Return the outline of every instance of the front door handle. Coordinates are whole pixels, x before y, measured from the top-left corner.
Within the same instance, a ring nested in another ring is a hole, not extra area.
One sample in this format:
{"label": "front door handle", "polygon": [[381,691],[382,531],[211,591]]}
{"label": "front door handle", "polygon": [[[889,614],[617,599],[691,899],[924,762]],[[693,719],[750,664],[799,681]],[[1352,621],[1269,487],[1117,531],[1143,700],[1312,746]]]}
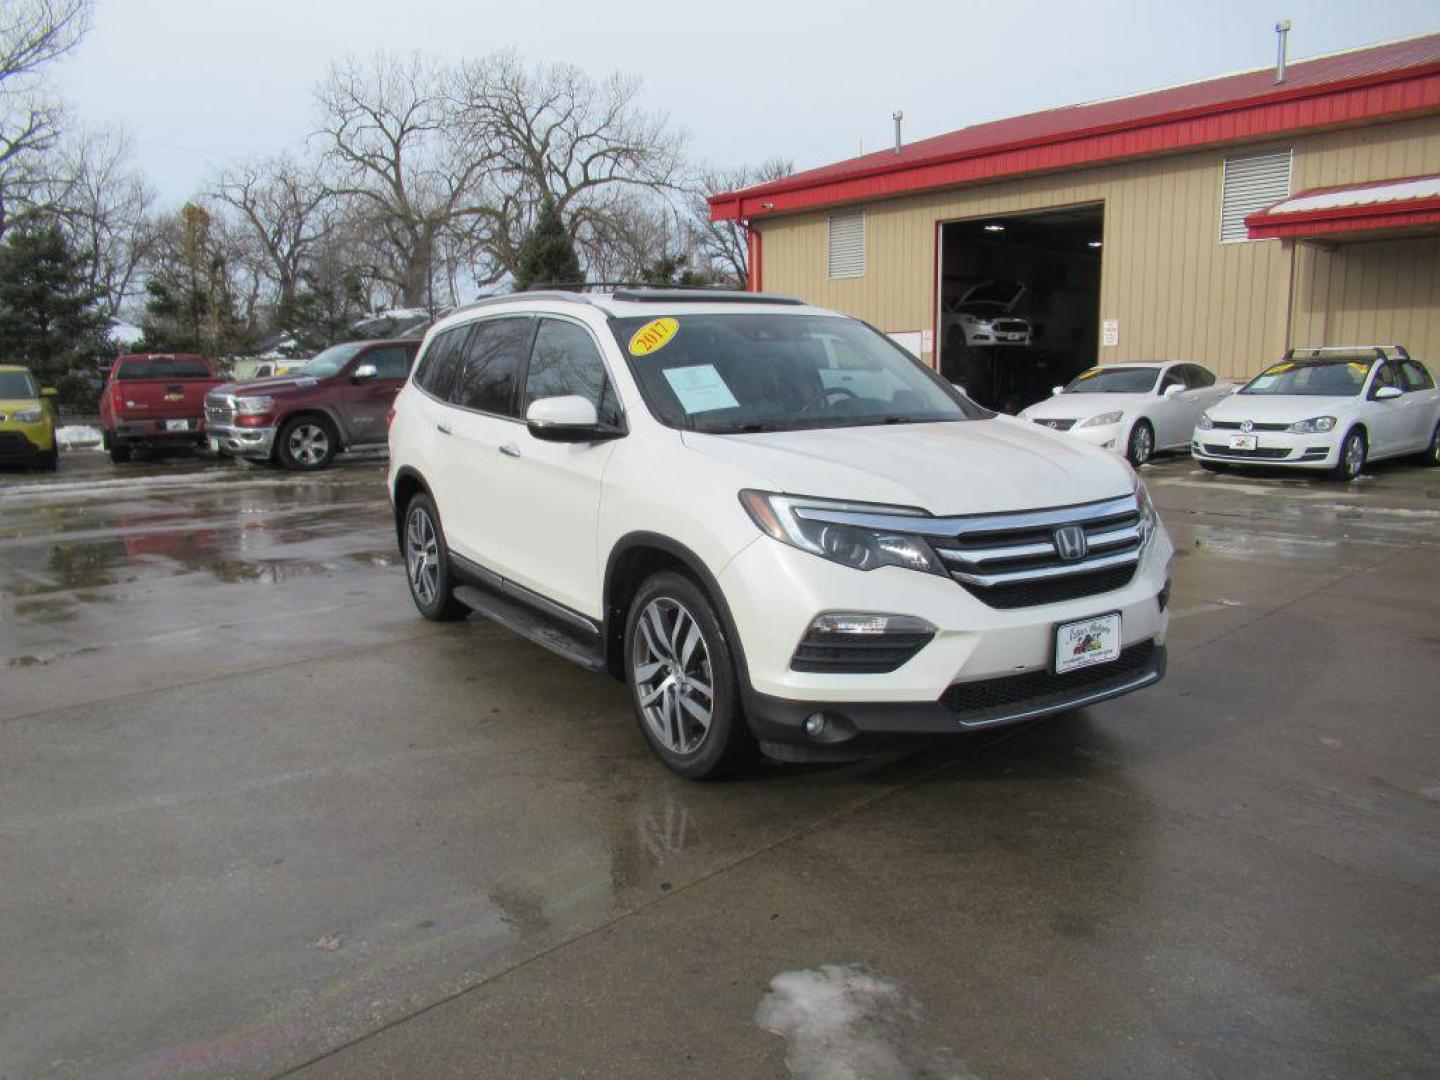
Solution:
{"label": "front door handle", "polygon": [[521,458],[521,452],[516,444],[504,444],[499,447],[499,452],[504,455],[514,458]]}
{"label": "front door handle", "polygon": [[447,424],[437,422],[435,426],[438,433],[449,436],[451,433],[451,429]]}

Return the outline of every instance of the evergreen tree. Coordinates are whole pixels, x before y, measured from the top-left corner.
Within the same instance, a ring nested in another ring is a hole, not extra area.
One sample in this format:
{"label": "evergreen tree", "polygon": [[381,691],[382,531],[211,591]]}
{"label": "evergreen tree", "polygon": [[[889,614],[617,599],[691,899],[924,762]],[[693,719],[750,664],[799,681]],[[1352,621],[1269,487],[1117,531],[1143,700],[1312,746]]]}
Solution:
{"label": "evergreen tree", "polygon": [[535,283],[566,284],[581,284],[584,279],[571,237],[566,229],[560,211],[548,198],[543,204],[533,226],[522,242],[519,257],[519,268],[514,285],[515,291],[523,291]]}
{"label": "evergreen tree", "polygon": [[68,370],[102,354],[106,348],[103,333],[109,322],[97,306],[97,296],[88,284],[88,264],[71,247],[58,223],[36,223],[10,230],[0,246],[0,358],[29,366],[40,382],[53,383]]}

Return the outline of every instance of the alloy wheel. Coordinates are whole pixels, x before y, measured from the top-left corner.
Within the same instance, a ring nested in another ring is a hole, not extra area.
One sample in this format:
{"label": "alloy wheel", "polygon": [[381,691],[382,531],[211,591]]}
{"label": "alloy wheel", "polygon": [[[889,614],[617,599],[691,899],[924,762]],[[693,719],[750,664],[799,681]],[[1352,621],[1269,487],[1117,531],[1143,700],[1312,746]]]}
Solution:
{"label": "alloy wheel", "polygon": [[423,608],[432,604],[438,592],[440,567],[439,563],[438,542],[434,524],[424,508],[418,507],[410,512],[406,533],[406,555],[409,580],[412,591]]}
{"label": "alloy wheel", "polygon": [[642,715],[655,738],[671,753],[690,754],[699,748],[710,730],[715,706],[711,659],[701,629],[693,615],[678,600],[659,596],[646,606],[636,624],[632,653],[632,679]]}
{"label": "alloy wheel", "polygon": [[1146,464],[1153,453],[1153,436],[1148,425],[1141,424],[1135,430],[1132,440],[1134,463],[1138,465]]}
{"label": "alloy wheel", "polygon": [[324,461],[328,455],[330,446],[329,434],[319,425],[307,423],[298,426],[291,431],[287,441],[287,448],[290,455],[299,464],[307,466],[315,465]]}
{"label": "alloy wheel", "polygon": [[1359,477],[1363,469],[1365,461],[1365,450],[1364,443],[1359,435],[1351,435],[1347,441],[1344,448],[1346,473],[1349,478]]}

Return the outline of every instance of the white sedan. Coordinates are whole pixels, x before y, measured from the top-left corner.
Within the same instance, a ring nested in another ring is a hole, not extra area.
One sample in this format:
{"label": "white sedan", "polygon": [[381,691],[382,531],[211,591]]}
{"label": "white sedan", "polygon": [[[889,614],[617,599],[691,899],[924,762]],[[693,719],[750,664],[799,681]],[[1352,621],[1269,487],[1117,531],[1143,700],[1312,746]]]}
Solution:
{"label": "white sedan", "polygon": [[1150,362],[1095,367],[1081,374],[1067,386],[1054,388],[1052,397],[1023,409],[1018,416],[1053,430],[1061,431],[1122,454],[1136,467],[1145,463],[1158,451],[1186,447],[1196,423],[1205,410],[1234,392],[1234,384],[1218,380],[1214,373],[1200,364],[1184,362]]}
{"label": "white sedan", "polygon": [[1367,461],[1423,453],[1428,464],[1440,464],[1440,393],[1428,369],[1396,345],[1292,350],[1282,362],[1271,365],[1233,396],[1208,411],[1197,424],[1192,445],[1192,456],[1210,470],[1226,465],[1280,466],[1330,470],[1340,479],[1352,479],[1362,473]]}

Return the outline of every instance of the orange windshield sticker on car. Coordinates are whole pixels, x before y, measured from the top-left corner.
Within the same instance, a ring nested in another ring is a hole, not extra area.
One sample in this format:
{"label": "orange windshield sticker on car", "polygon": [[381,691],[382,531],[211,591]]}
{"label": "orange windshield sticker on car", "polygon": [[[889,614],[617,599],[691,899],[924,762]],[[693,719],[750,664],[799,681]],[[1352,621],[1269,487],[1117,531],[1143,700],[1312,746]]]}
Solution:
{"label": "orange windshield sticker on car", "polygon": [[1290,363],[1279,363],[1266,370],[1265,374],[1278,375],[1293,370],[1294,365]]}
{"label": "orange windshield sticker on car", "polygon": [[630,354],[634,356],[646,356],[661,349],[669,343],[678,331],[678,321],[671,317],[663,317],[652,321],[643,326],[632,335],[628,346]]}
{"label": "orange windshield sticker on car", "polygon": [[1370,363],[1364,362],[1352,361],[1347,363],[1351,369],[1362,375],[1368,374]]}
{"label": "orange windshield sticker on car", "polygon": [[1091,378],[1101,373],[1103,369],[1097,367],[1084,372],[1077,377],[1077,380],[1082,380]]}

